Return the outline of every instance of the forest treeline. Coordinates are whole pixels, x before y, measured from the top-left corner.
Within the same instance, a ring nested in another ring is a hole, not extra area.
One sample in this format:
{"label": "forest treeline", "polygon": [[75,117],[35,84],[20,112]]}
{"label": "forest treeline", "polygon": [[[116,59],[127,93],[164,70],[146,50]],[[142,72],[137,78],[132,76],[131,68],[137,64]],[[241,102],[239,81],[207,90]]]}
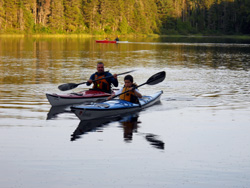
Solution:
{"label": "forest treeline", "polygon": [[0,0],[0,33],[46,33],[63,34],[67,33],[88,34],[153,34],[250,34],[250,0]]}

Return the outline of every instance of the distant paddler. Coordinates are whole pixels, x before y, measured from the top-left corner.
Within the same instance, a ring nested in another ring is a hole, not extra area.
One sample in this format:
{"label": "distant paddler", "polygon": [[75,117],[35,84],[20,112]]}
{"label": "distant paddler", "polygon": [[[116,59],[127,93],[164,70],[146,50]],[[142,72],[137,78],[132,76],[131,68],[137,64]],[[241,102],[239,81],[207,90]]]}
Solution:
{"label": "distant paddler", "polygon": [[115,39],[115,41],[119,41],[118,35]]}

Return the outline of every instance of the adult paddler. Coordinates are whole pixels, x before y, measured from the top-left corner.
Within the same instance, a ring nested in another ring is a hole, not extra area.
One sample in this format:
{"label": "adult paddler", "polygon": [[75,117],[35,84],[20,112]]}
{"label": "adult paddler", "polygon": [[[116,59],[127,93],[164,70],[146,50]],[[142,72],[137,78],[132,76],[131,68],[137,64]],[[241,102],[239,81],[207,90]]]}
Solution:
{"label": "adult paddler", "polygon": [[[109,93],[111,93],[111,84],[113,84],[116,88],[118,85],[117,74],[112,75],[112,74],[107,71],[105,73],[104,68],[104,63],[102,62],[98,62],[97,65],[97,72],[91,75],[89,80],[88,81],[86,85],[88,86],[92,84],[93,83],[93,89],[100,90]],[[110,78],[103,79],[93,82],[93,81],[104,77],[108,77]]]}

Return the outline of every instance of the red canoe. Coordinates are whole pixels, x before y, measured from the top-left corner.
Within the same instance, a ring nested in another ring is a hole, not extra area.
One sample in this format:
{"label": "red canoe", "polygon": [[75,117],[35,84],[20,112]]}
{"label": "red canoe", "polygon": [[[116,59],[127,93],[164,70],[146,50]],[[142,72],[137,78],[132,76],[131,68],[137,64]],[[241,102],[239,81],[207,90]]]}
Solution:
{"label": "red canoe", "polygon": [[105,40],[96,40],[96,43],[117,43],[117,41],[113,41]]}

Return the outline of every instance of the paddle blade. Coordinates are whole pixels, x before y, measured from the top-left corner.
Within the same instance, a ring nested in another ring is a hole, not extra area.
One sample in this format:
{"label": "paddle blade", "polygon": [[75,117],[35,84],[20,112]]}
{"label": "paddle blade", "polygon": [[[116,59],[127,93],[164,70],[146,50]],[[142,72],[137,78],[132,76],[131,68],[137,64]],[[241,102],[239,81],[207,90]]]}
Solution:
{"label": "paddle blade", "polygon": [[64,91],[70,90],[75,88],[80,84],[71,83],[67,83],[65,84],[59,85],[58,88],[59,90]]}
{"label": "paddle blade", "polygon": [[149,85],[154,85],[159,83],[163,81],[164,80],[166,76],[166,72],[164,71],[160,71],[162,72],[157,73],[149,78],[147,82],[145,83]]}

